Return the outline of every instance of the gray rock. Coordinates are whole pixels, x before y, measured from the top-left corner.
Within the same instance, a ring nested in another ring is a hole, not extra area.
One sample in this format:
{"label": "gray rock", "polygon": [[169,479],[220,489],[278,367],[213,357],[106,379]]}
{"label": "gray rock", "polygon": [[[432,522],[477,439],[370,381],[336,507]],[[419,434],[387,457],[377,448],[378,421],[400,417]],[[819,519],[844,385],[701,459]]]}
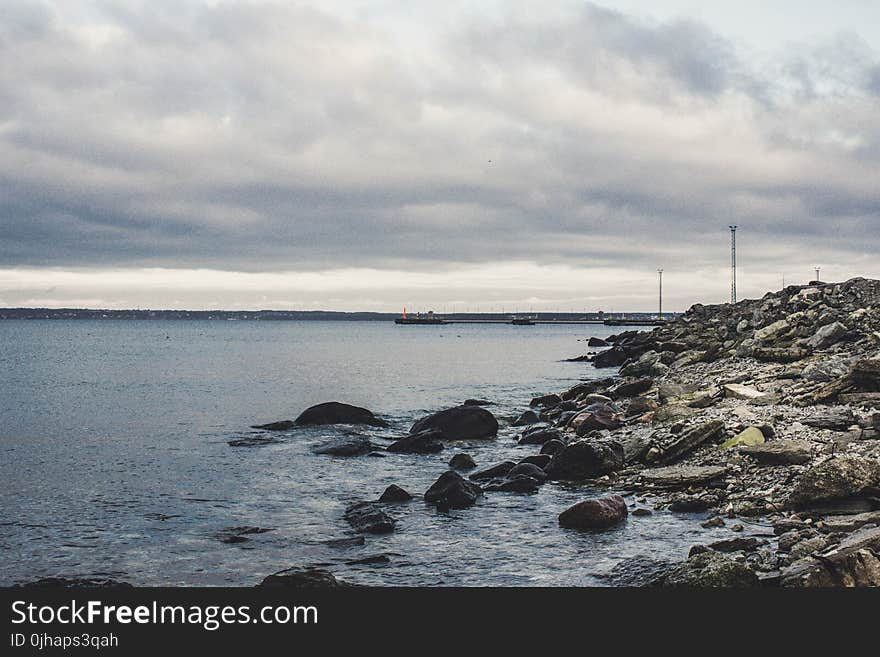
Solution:
{"label": "gray rock", "polygon": [[417,433],[411,434],[396,441],[386,448],[388,452],[397,453],[416,453],[421,454],[436,453],[443,450],[444,446],[439,440],[442,436],[442,431],[436,428],[429,428]]}
{"label": "gray rock", "polygon": [[464,470],[476,468],[476,463],[472,457],[468,454],[460,453],[454,455],[449,462],[451,468]]}
{"label": "gray rock", "polygon": [[354,530],[361,533],[370,533],[375,534],[392,532],[395,526],[395,522],[393,518],[383,511],[379,504],[374,502],[359,502],[350,506],[345,510],[344,517]]}
{"label": "gray rock", "polygon": [[793,488],[788,498],[788,504],[793,507],[801,507],[820,501],[855,496],[867,489],[880,485],[880,462],[856,456],[843,456],[832,458],[812,467],[803,474]]}
{"label": "gray rock", "polygon": [[460,406],[443,410],[424,417],[415,422],[410,430],[410,434],[414,434],[429,428],[437,428],[441,433],[440,438],[445,441],[458,440],[468,440],[494,438],[498,430],[498,423],[495,417],[487,410],[479,406]]}
{"label": "gray rock", "polygon": [[754,571],[749,567],[713,550],[705,550],[693,554],[682,564],[670,570],[663,579],[663,587],[708,588],[749,588],[759,586],[759,580]]}
{"label": "gray rock", "polygon": [[645,481],[662,487],[677,488],[682,488],[694,485],[703,485],[726,476],[727,468],[723,466],[698,466],[678,465],[666,467],[641,470],[639,476]]}
{"label": "gray rock", "polygon": [[387,422],[377,417],[367,409],[334,401],[316,405],[305,410],[295,420],[295,425],[362,424],[383,427],[389,426]]}
{"label": "gray rock", "polygon": [[426,491],[424,498],[427,502],[436,504],[439,510],[456,509],[466,508],[475,504],[478,498],[483,495],[482,487],[465,479],[453,471],[447,471],[441,475],[435,483]]}
{"label": "gray rock", "polygon": [[582,439],[564,446],[561,450],[554,454],[552,460],[545,469],[548,478],[555,480],[579,480],[598,477],[609,473],[622,467],[624,463],[624,451],[622,446],[614,441],[605,441]]}
{"label": "gray rock", "polygon": [[739,450],[741,454],[747,455],[763,465],[784,465],[801,464],[809,462],[812,457],[810,442],[801,440],[774,440],[763,444],[741,447]]}

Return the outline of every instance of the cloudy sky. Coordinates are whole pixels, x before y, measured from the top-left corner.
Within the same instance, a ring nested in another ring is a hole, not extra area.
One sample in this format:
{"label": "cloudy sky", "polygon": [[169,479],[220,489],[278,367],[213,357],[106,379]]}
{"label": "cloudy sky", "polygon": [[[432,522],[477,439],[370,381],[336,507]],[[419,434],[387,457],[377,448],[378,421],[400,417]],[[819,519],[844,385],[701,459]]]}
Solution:
{"label": "cloudy sky", "polygon": [[347,1],[298,2],[1,0],[0,5],[0,306],[265,308],[521,310],[654,310],[658,267],[664,267],[665,310],[683,309],[694,302],[722,302],[729,294],[728,224],[737,223],[741,298],[809,279],[818,264],[826,280],[880,275],[880,6],[875,0],[697,2],[681,0],[579,2]]}

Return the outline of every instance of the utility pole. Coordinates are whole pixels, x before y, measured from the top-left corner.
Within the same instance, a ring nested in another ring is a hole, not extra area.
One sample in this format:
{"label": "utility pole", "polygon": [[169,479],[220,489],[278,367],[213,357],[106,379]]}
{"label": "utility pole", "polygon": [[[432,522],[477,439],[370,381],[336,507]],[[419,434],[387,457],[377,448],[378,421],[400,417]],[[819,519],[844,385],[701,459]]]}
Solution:
{"label": "utility pole", "polygon": [[662,305],[662,301],[663,285],[662,287],[663,268],[658,268],[659,284],[658,312],[659,318],[661,319],[663,318]]}
{"label": "utility pole", "polygon": [[731,303],[734,304],[737,302],[736,284],[736,235],[737,225],[730,225],[731,245]]}

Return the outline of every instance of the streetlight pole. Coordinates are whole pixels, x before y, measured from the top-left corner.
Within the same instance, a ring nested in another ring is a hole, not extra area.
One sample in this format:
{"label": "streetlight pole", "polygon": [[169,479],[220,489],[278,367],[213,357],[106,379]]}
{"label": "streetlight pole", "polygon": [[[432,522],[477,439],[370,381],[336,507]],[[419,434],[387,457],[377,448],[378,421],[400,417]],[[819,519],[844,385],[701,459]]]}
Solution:
{"label": "streetlight pole", "polygon": [[659,267],[658,272],[659,284],[658,307],[658,314],[660,319],[664,318],[663,317],[662,306],[662,302],[663,284],[662,286],[663,269]]}

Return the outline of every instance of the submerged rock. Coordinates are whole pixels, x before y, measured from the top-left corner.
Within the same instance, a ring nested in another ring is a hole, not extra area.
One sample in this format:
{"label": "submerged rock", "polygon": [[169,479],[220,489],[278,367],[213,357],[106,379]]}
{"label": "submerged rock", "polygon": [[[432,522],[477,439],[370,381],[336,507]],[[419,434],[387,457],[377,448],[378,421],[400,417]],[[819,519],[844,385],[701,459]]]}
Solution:
{"label": "submerged rock", "polygon": [[487,410],[479,406],[460,406],[443,410],[424,417],[415,422],[410,430],[411,435],[427,429],[436,427],[441,433],[440,437],[444,440],[465,440],[494,438],[498,430],[498,423],[495,417]]}
{"label": "submerged rock", "polygon": [[522,426],[526,426],[536,424],[541,421],[537,414],[533,411],[527,410],[520,415],[511,425],[515,427]]}
{"label": "submerged rock", "polygon": [[312,425],[345,424],[361,424],[382,427],[387,427],[389,423],[377,417],[367,409],[334,401],[320,404],[311,407],[302,412],[295,420],[295,424],[299,426]]}
{"label": "submerged rock", "polygon": [[344,517],[354,530],[361,533],[369,533],[373,534],[388,533],[392,532],[395,527],[395,522],[393,518],[383,511],[379,504],[375,502],[359,502],[350,506],[345,510]]}
{"label": "submerged rock", "polygon": [[517,464],[511,461],[505,461],[488,467],[471,474],[469,478],[473,480],[486,480],[506,476]]}
{"label": "submerged rock", "polygon": [[394,484],[390,484],[377,501],[385,503],[392,503],[408,501],[412,499],[412,495],[402,488]]}
{"label": "submerged rock", "polygon": [[454,455],[449,462],[449,466],[455,469],[459,469],[464,470],[476,468],[476,463],[470,455],[465,453],[460,453]]}
{"label": "submerged rock", "polygon": [[291,568],[268,575],[256,586],[271,588],[331,588],[352,586],[344,582],[338,580],[329,571],[317,568]]}
{"label": "submerged rock", "polygon": [[315,454],[347,457],[364,455],[372,451],[375,447],[368,439],[361,437],[346,437],[331,440],[316,447],[313,450]]}
{"label": "submerged rock", "polygon": [[436,504],[439,510],[456,509],[466,508],[473,505],[483,493],[482,488],[478,485],[465,479],[453,471],[447,471],[441,475],[435,483],[424,493],[424,498],[427,502]]}
{"label": "submerged rock", "polygon": [[626,519],[628,512],[625,500],[620,495],[612,495],[604,497],[580,502],[568,508],[559,515],[558,520],[560,525],[567,528],[590,529],[601,529],[611,527]]}
{"label": "submerged rock", "polygon": [[123,589],[134,588],[131,584],[126,582],[103,577],[75,577],[54,576],[50,577],[45,577],[29,582],[21,583],[15,585],[11,588],[76,588],[93,589],[97,588],[104,589]]}
{"label": "submerged rock", "polygon": [[396,453],[416,453],[421,454],[436,453],[443,450],[444,446],[439,440],[442,436],[442,432],[438,429],[434,428],[430,428],[419,432],[411,434],[394,442],[385,449],[389,452]]}
{"label": "submerged rock", "polygon": [[286,431],[292,429],[297,426],[295,422],[290,420],[284,420],[261,425],[253,425],[251,428],[269,431]]}
{"label": "submerged rock", "polygon": [[657,586],[662,580],[664,575],[675,565],[671,562],[656,560],[643,555],[639,555],[635,557],[624,559],[616,564],[604,577],[609,585],[616,587],[644,587]]}

